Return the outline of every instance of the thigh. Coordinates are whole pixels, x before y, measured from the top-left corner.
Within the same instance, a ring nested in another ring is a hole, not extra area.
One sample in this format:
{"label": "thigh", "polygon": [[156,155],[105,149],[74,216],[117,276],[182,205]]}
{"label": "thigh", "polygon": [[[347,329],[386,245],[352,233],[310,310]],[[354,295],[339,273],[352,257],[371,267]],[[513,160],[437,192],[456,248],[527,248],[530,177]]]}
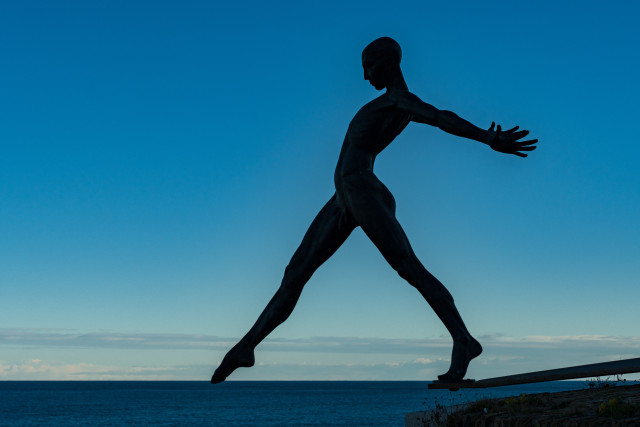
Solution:
{"label": "thigh", "polygon": [[348,237],[356,226],[355,222],[346,210],[343,203],[334,195],[319,212],[306,232],[300,245],[292,257],[289,267],[299,266],[308,269],[315,270],[336,252]]}
{"label": "thigh", "polygon": [[398,270],[407,259],[415,257],[407,236],[395,216],[395,201],[389,190],[372,174],[368,177],[361,178],[360,183],[353,182],[348,195],[348,204],[350,211],[357,223],[393,268]]}

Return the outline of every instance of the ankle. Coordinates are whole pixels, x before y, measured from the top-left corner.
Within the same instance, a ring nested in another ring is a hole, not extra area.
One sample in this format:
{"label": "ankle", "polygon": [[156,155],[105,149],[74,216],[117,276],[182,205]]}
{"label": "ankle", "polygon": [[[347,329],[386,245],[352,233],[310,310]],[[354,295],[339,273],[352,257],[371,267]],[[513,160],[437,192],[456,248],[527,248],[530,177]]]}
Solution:
{"label": "ankle", "polygon": [[474,338],[468,333],[460,333],[452,337],[454,342],[460,344],[467,345],[473,342]]}

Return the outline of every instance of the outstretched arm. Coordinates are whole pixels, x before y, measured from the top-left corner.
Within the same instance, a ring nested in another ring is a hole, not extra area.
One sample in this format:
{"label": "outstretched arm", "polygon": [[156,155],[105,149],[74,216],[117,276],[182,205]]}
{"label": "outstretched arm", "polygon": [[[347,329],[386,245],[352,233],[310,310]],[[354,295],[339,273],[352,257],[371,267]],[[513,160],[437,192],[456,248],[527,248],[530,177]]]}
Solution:
{"label": "outstretched arm", "polygon": [[499,124],[495,130],[495,123],[486,131],[461,118],[451,111],[440,110],[424,102],[412,93],[403,91],[391,93],[391,98],[397,108],[410,114],[413,121],[428,124],[439,128],[448,133],[487,144],[494,150],[523,157],[528,157],[523,151],[533,151],[538,140],[519,141],[530,133],[526,130],[518,131],[518,126],[503,132]]}

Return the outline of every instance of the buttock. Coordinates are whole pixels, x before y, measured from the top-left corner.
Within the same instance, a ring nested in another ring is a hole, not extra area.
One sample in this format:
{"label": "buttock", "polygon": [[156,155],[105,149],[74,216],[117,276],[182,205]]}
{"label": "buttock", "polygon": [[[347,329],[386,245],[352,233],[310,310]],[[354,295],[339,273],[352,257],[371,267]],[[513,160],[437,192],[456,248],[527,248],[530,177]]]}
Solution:
{"label": "buttock", "polygon": [[359,213],[373,209],[378,209],[382,208],[391,211],[395,214],[396,203],[394,197],[385,185],[370,171],[359,171],[342,177],[341,191],[339,193],[347,211],[356,219]]}

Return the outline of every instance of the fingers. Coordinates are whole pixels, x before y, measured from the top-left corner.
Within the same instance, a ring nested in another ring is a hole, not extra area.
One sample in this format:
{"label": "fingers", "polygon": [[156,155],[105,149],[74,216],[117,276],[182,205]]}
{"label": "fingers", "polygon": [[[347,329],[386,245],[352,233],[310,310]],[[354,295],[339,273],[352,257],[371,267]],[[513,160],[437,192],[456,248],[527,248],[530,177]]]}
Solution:
{"label": "fingers", "polygon": [[494,150],[515,155],[523,158],[529,156],[524,152],[529,152],[535,150],[538,139],[519,141],[518,140],[525,137],[529,134],[529,130],[519,130],[519,125],[507,130],[502,131],[501,125],[497,125],[493,121],[489,130],[495,132],[491,139],[492,139],[491,145]]}
{"label": "fingers", "polygon": [[525,157],[529,156],[525,153],[520,152],[523,151],[532,151],[536,149],[536,147],[534,146],[529,146],[527,147],[521,147],[516,150],[518,151],[515,151],[511,154],[514,154],[520,157]]}
{"label": "fingers", "polygon": [[529,131],[527,130],[524,130],[520,131],[512,133],[512,136],[518,139],[522,138],[528,135],[529,133]]}
{"label": "fingers", "polygon": [[[520,128],[518,127],[520,126],[516,126],[512,128],[507,130],[503,130],[504,133],[510,133],[515,131]],[[490,129],[493,129],[495,125],[495,122],[492,122]]]}
{"label": "fingers", "polygon": [[[529,132],[530,131],[526,130],[517,131],[519,128],[519,126],[516,126],[506,131],[502,131],[502,137],[504,138],[508,136],[511,140],[515,141],[522,138],[526,137],[529,133]],[[538,141],[536,140],[531,140],[533,141],[528,141],[523,145],[529,145],[534,143]]]}
{"label": "fingers", "polygon": [[530,140],[519,142],[517,143],[521,146],[525,146],[534,144],[538,142],[537,138],[536,139]]}
{"label": "fingers", "polygon": [[520,127],[518,126],[515,127],[506,131],[503,131],[503,136],[507,135],[512,138],[517,139],[523,138],[529,134],[528,130],[515,131]]}

